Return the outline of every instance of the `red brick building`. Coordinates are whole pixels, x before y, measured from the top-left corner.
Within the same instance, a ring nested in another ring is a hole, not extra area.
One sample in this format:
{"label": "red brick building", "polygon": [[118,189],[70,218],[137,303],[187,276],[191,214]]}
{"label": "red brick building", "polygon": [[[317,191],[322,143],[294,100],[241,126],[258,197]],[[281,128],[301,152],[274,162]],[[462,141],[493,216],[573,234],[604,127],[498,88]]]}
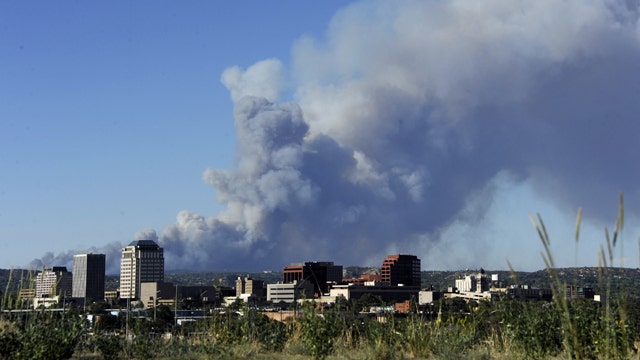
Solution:
{"label": "red brick building", "polygon": [[413,255],[407,255],[399,254],[397,255],[390,255],[385,258],[382,264],[381,271],[381,277],[382,283],[391,286],[396,286],[400,285],[421,287],[421,268],[420,259]]}

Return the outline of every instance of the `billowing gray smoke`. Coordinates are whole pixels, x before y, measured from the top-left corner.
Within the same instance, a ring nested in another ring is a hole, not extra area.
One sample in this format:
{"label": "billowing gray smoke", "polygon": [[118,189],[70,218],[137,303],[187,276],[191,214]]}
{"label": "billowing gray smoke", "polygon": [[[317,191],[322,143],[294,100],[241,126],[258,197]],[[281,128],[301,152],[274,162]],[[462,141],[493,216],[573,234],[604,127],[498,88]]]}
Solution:
{"label": "billowing gray smoke", "polygon": [[42,270],[43,267],[60,266],[65,266],[69,272],[73,271],[73,256],[82,253],[87,253],[106,254],[105,261],[106,273],[110,275],[119,273],[122,244],[115,241],[102,246],[93,246],[89,248],[72,250],[55,255],[51,252],[47,252],[40,258],[32,260],[28,267],[29,269],[36,270]]}
{"label": "billowing gray smoke", "polygon": [[[627,213],[637,212],[640,173],[635,140],[640,131],[640,31],[637,2],[567,0],[514,1],[508,0],[462,1],[372,1],[356,4],[336,14],[323,40],[304,38],[294,45],[292,67],[288,72],[278,60],[265,60],[244,71],[232,67],[221,78],[233,96],[238,144],[235,168],[205,171],[203,179],[214,187],[219,201],[227,205],[226,211],[212,218],[184,211],[158,238],[166,253],[167,268],[220,269],[276,269],[292,261],[331,260],[344,265],[379,264],[384,255],[395,252],[414,253],[427,260],[429,249],[450,242],[471,252],[495,243],[513,242],[521,239],[448,239],[451,229],[471,228],[484,221],[504,182],[532,187],[534,195],[571,212],[581,205],[594,221],[610,215],[610,204],[621,190],[627,194]],[[277,102],[279,93],[293,93],[297,104]],[[485,265],[505,264],[485,256]],[[538,209],[522,209],[521,218]],[[465,263],[451,263],[449,267],[465,267]],[[281,88],[281,84],[293,84],[293,88]]]}
{"label": "billowing gray smoke", "polygon": [[[491,187],[498,175],[531,184],[537,195],[573,210],[582,205],[594,219],[612,208],[601,206],[616,201],[620,189],[632,196],[637,194],[640,169],[636,164],[635,138],[640,129],[637,119],[640,107],[639,35],[637,9],[626,3],[570,1],[455,1],[383,2],[360,3],[336,15],[323,42],[304,38],[295,45],[291,75],[299,105],[275,103],[278,92],[266,80],[280,79],[281,66],[274,59],[259,63],[243,72],[234,67],[222,76],[236,101],[235,119],[238,136],[238,157],[235,169],[205,171],[204,180],[214,186],[219,200],[229,208],[215,219],[181,212],[176,223],[159,238],[181,265],[190,261],[203,268],[276,268],[291,261],[330,259],[343,264],[379,263],[384,255],[393,251],[410,252],[444,241],[440,235],[452,222],[472,224],[481,220],[494,195]],[[483,196],[485,205],[468,210],[468,199]],[[535,209],[522,209],[522,218]],[[268,100],[244,95],[265,96]],[[628,211],[636,209],[629,201]]]}

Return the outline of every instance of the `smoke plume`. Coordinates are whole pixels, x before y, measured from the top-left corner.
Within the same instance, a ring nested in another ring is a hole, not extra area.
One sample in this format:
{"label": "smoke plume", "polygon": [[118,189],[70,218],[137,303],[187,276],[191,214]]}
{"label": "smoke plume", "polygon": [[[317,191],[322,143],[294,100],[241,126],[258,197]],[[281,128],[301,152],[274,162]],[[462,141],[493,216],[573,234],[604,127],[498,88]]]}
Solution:
{"label": "smoke plume", "polygon": [[[609,204],[625,191],[629,216],[637,212],[640,173],[635,142],[639,133],[640,93],[640,32],[637,2],[567,0],[515,1],[454,1],[368,1],[352,5],[336,14],[322,39],[302,38],[293,47],[290,69],[273,58],[246,69],[230,68],[221,77],[235,104],[234,116],[237,133],[237,159],[233,169],[206,169],[203,178],[227,209],[211,217],[184,211],[157,239],[165,249],[167,268],[218,269],[277,269],[292,261],[331,260],[344,265],[379,265],[384,256],[393,252],[414,253],[423,259],[423,268],[431,268],[425,260],[439,258],[440,262],[454,268],[469,266],[459,255],[460,247],[471,256],[483,256],[481,265],[505,268],[503,258],[495,259],[481,250],[525,239],[481,238],[481,227],[499,203],[504,205],[517,190],[552,204],[563,212],[585,207],[588,218],[597,222],[611,215]],[[279,95],[291,93],[295,103],[278,103]],[[523,213],[507,215],[523,218],[538,209],[519,209]]]}
{"label": "smoke plume", "polygon": [[[161,237],[161,241],[186,259],[194,257],[209,267],[238,267],[240,263],[269,267],[290,261],[331,259],[344,264],[378,263],[387,252],[429,251],[430,246],[450,242],[472,247],[477,239],[446,239],[453,227],[473,226],[483,221],[486,211],[494,202],[501,180],[531,186],[534,196],[546,199],[563,209],[586,208],[594,220],[610,215],[608,205],[620,190],[637,196],[640,167],[635,165],[634,139],[640,127],[637,121],[640,84],[637,8],[626,3],[569,1],[514,2],[508,1],[438,1],[420,2],[361,2],[336,14],[324,39],[303,38],[294,46],[291,76],[298,105],[274,103],[251,95],[274,100],[278,91],[261,84],[248,86],[247,80],[279,78],[282,66],[260,63],[242,73],[235,67],[222,77],[236,102],[235,118],[238,135],[238,160],[234,169],[205,171],[204,180],[214,186],[219,200],[229,207],[215,219],[184,212]],[[522,209],[522,217],[536,209]]]}
{"label": "smoke plume", "polygon": [[[214,218],[186,212],[179,213],[177,222],[159,236],[176,265],[189,263],[202,268],[277,268],[291,261],[330,259],[342,264],[378,264],[386,253],[424,251],[416,255],[426,259],[430,248],[449,242],[474,250],[478,239],[445,239],[458,229],[482,223],[504,179],[513,184],[528,184],[536,197],[544,198],[565,210],[584,206],[595,220],[609,214],[601,204],[615,200],[620,189],[637,196],[640,168],[636,164],[635,137],[640,129],[637,118],[640,108],[639,33],[637,8],[626,3],[545,0],[533,2],[493,1],[440,1],[362,2],[335,14],[324,39],[302,38],[293,48],[293,65],[289,72],[297,104],[275,102],[283,68],[275,60],[259,63],[243,72],[233,67],[222,76],[233,97],[238,144],[236,166],[231,169],[208,169],[203,177],[228,209]],[[521,209],[523,219],[533,209]]]}

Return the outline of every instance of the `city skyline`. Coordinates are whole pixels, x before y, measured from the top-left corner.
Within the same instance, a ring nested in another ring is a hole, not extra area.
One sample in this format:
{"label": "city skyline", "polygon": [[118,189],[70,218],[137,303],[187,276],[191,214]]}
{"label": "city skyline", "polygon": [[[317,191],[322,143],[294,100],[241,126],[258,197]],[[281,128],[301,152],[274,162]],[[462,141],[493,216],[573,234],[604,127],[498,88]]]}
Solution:
{"label": "city skyline", "polygon": [[[557,266],[597,266],[600,246],[605,243],[604,229],[615,231],[619,192],[624,192],[624,230],[614,251],[614,266],[638,267],[639,193],[634,134],[638,133],[640,71],[633,60],[640,54],[638,10],[624,5],[615,7],[604,1],[547,1],[517,4],[493,0],[474,3],[452,1],[398,2],[372,1],[264,4],[260,3],[216,4],[201,2],[152,6],[149,2],[102,4],[3,4],[0,9],[3,55],[0,59],[0,119],[0,269],[69,265],[75,253],[106,253],[107,273],[119,268],[120,248],[134,240],[154,240],[164,249],[167,270],[271,270],[287,264],[282,259],[328,259],[345,265],[378,266],[378,259],[392,253],[416,253],[425,269],[489,268],[527,270],[543,269],[542,246],[528,216],[540,213],[549,232]],[[579,242],[574,239],[577,209],[583,208]]]}

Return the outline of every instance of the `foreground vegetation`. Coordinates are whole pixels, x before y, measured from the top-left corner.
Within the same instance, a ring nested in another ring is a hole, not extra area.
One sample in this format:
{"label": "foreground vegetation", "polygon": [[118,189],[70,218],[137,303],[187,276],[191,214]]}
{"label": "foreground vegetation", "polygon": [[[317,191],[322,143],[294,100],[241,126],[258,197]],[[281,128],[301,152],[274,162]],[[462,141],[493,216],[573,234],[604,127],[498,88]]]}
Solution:
{"label": "foreground vegetation", "polygon": [[[605,304],[579,298],[568,302],[566,309],[544,302],[520,302],[505,298],[497,300],[467,303],[458,299],[447,299],[435,304],[422,313],[413,313],[401,318],[386,313],[372,317],[356,312],[357,304],[344,302],[335,307],[322,309],[311,302],[300,308],[297,321],[282,322],[271,320],[257,310],[245,307],[238,310],[229,309],[210,318],[174,327],[170,311],[159,310],[158,318],[130,318],[128,325],[125,318],[103,314],[99,321],[88,322],[77,309],[64,312],[31,312],[26,314],[4,313],[0,324],[0,359],[62,359],[74,357],[80,359],[211,359],[256,358],[273,359],[296,358],[392,359],[455,358],[484,359],[499,358],[602,358],[621,359],[637,357],[637,346],[640,340],[640,303],[615,300]],[[167,330],[172,336],[162,336]]]}

